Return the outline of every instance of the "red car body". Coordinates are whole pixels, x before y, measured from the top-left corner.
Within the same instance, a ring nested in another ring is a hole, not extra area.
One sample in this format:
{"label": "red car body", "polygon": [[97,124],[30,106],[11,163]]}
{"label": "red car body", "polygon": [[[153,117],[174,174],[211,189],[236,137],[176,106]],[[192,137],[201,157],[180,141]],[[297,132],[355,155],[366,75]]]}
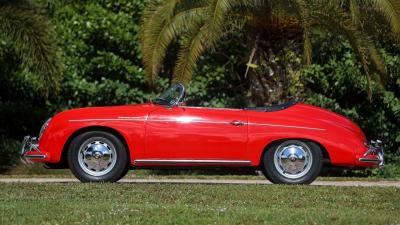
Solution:
{"label": "red car body", "polygon": [[301,103],[297,103],[284,109],[269,112],[252,110],[179,106],[170,107],[151,103],[144,104],[108,107],[98,107],[75,109],[62,112],[54,116],[39,139],[37,144],[33,148],[23,152],[23,157],[35,162],[39,162],[56,165],[64,160],[65,152],[72,139],[78,134],[91,129],[104,129],[109,130],[121,137],[129,152],[131,166],[138,168],[145,166],[245,166],[258,167],[261,162],[262,155],[268,146],[275,142],[286,139],[296,139],[309,140],[318,144],[321,148],[325,157],[331,165],[349,167],[375,167],[383,164],[383,158],[381,154],[368,154],[371,146],[360,128],[355,124],[344,117],[324,109]]}

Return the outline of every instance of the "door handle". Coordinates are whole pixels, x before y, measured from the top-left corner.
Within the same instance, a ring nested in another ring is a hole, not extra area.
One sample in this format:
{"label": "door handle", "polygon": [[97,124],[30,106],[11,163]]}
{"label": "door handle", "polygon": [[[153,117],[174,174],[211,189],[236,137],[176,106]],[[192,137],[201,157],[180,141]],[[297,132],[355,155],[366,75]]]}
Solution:
{"label": "door handle", "polygon": [[241,121],[235,120],[234,120],[230,122],[231,125],[238,126],[243,126],[245,123]]}

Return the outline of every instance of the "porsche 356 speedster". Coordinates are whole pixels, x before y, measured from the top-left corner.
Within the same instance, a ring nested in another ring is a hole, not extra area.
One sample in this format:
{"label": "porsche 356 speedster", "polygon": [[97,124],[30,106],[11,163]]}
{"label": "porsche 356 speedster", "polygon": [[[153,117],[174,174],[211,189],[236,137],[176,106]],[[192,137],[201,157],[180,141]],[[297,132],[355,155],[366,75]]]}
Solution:
{"label": "porsche 356 speedster", "polygon": [[380,141],[368,141],[363,132],[357,125],[344,117],[324,109],[294,101],[280,105],[239,109],[193,107],[184,105],[185,87],[181,84],[176,84],[150,103],[133,105],[73,109],[59,113],[44,123],[37,138],[28,136],[24,138],[21,154],[22,161],[44,163],[51,168],[69,168],[76,177],[83,182],[114,182],[120,179],[131,169],[171,167],[178,168],[191,168],[200,167],[204,169],[217,167],[234,168],[247,168],[262,171],[267,178],[274,183],[299,184],[308,184],[317,178],[323,166],[336,166],[346,168],[363,168],[383,166],[383,153]]}

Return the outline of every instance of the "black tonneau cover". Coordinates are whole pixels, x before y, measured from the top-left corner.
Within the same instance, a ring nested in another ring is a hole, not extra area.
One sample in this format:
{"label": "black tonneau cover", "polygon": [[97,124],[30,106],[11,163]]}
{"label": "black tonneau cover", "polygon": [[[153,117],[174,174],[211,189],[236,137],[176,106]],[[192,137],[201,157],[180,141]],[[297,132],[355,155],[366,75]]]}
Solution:
{"label": "black tonneau cover", "polygon": [[294,100],[292,100],[288,102],[283,104],[274,105],[270,106],[258,107],[251,107],[243,108],[246,110],[250,110],[264,112],[271,112],[283,110],[288,108],[296,104],[299,101]]}

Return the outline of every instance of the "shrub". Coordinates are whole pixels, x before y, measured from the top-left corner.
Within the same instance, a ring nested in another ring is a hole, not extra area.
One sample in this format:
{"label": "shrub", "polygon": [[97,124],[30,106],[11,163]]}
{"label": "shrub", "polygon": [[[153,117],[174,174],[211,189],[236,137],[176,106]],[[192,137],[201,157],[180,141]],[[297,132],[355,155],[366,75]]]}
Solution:
{"label": "shrub", "polygon": [[10,139],[2,135],[0,137],[0,173],[6,171],[13,166],[18,162],[18,155],[15,150],[20,148],[21,142],[16,140]]}

